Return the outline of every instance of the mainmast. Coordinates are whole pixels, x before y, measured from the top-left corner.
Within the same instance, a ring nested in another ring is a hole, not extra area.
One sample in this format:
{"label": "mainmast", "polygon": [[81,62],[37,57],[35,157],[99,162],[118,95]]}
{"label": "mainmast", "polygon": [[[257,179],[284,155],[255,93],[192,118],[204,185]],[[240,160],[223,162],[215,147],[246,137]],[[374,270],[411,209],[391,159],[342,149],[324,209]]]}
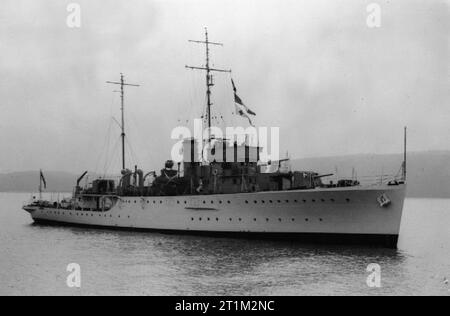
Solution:
{"label": "mainmast", "polygon": [[121,100],[121,128],[122,148],[122,169],[125,169],[125,130],[124,109],[124,86],[128,86],[139,87],[139,85],[133,84],[125,83],[124,76],[121,72],[120,76],[121,74],[120,82],[115,82],[107,81],[107,83],[112,84],[120,85],[121,89],[120,88]]}
{"label": "mainmast", "polygon": [[211,138],[210,130],[211,126],[211,105],[213,104],[211,101],[211,87],[214,86],[213,79],[211,72],[226,72],[231,73],[231,70],[218,69],[212,68],[210,66],[209,45],[223,46],[222,43],[213,42],[209,41],[207,28],[205,26],[205,41],[189,40],[189,42],[205,44],[206,50],[206,63],[205,67],[200,67],[188,66],[184,66],[189,69],[202,70],[206,70],[206,85],[207,103],[207,107],[206,111],[208,120],[208,142]]}

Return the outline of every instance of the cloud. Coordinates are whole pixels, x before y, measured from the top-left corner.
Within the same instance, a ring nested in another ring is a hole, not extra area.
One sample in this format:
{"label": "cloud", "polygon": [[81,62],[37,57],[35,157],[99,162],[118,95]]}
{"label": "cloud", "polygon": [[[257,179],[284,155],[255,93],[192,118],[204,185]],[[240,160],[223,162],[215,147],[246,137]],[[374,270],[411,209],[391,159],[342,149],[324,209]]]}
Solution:
{"label": "cloud", "polygon": [[[223,42],[226,46],[211,48],[212,60],[217,67],[231,68],[241,96],[258,114],[255,121],[260,125],[281,127],[282,151],[288,150],[295,157],[334,155],[363,152],[395,152],[400,150],[402,126],[410,125],[412,150],[449,149],[448,35],[449,25],[448,6],[445,1],[379,1],[382,9],[382,27],[370,30],[365,23],[367,1],[279,1],[271,0],[119,1],[81,0],[82,28],[73,30],[66,26],[66,2],[53,0],[7,0],[0,3],[0,63],[1,127],[0,144],[7,149],[0,159],[1,170],[56,169],[77,172],[106,165],[97,160],[111,160],[112,171],[121,167],[112,150],[119,135],[115,127],[110,128],[112,116],[119,118],[119,99],[106,80],[117,80],[120,72],[124,72],[128,81],[141,84],[141,88],[131,88],[126,91],[127,130],[134,152],[143,168],[157,169],[170,154],[170,131],[176,125],[201,114],[204,108],[204,73],[184,70],[184,64],[204,65],[204,46],[188,43],[187,39],[202,39],[204,25],[209,27],[211,40]],[[228,75],[217,74],[213,91],[213,111],[231,121],[242,122],[232,116],[232,94]]]}

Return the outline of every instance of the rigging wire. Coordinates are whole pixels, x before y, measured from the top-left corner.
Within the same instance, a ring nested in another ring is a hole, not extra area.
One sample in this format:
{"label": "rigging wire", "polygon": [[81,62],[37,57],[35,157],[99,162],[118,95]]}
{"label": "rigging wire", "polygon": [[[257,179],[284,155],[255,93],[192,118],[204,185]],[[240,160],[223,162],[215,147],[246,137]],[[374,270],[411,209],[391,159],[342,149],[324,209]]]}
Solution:
{"label": "rigging wire", "polygon": [[[107,161],[109,157],[108,155],[111,139],[112,119],[111,119],[109,120],[108,121],[108,125],[107,132],[105,136],[105,140],[101,150],[96,161],[94,172],[97,173],[99,172],[99,164],[100,166],[102,159],[103,161],[103,155],[105,155],[104,160]],[[113,113],[113,108],[114,108],[116,103],[117,103],[115,96],[116,95],[112,95],[111,98],[109,110],[110,110],[110,117],[112,117]]]}
{"label": "rigging wire", "polygon": [[115,161],[119,155],[114,155],[114,152],[116,152],[116,150],[121,139],[119,136],[116,140],[115,144],[113,147],[112,152],[113,154],[108,156],[112,157],[112,159],[107,159],[105,160],[104,171],[104,177],[109,172],[109,168],[110,168],[113,162],[115,162]]}

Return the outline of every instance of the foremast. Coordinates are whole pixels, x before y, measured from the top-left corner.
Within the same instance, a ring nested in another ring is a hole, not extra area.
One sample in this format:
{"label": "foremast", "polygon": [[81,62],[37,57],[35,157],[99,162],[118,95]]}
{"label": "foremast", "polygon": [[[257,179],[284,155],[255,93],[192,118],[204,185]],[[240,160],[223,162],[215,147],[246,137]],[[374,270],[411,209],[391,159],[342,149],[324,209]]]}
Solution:
{"label": "foremast", "polygon": [[122,170],[124,170],[126,165],[125,158],[125,129],[124,108],[124,87],[127,86],[139,87],[139,85],[126,83],[124,79],[124,76],[121,72],[120,77],[120,82],[116,82],[108,81],[106,82],[110,84],[120,85],[121,103],[121,126],[122,150]]}

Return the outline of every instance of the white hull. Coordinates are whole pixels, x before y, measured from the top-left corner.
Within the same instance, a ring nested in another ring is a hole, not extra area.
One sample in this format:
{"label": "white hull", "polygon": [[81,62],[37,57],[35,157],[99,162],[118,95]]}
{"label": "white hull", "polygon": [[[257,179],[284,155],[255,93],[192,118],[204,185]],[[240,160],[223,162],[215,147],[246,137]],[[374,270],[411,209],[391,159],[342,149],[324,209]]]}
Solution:
{"label": "white hull", "polygon": [[[162,197],[122,197],[112,209],[106,212],[100,212],[36,207],[27,209],[35,222],[45,222],[115,228],[189,232],[229,233],[234,234],[240,233],[264,235],[308,235],[341,236],[379,237],[384,240],[389,239],[388,246],[396,246],[400,226],[406,185],[391,186],[380,185],[376,186],[265,192],[233,194]],[[377,199],[384,194],[389,198],[390,204],[382,207]]]}

